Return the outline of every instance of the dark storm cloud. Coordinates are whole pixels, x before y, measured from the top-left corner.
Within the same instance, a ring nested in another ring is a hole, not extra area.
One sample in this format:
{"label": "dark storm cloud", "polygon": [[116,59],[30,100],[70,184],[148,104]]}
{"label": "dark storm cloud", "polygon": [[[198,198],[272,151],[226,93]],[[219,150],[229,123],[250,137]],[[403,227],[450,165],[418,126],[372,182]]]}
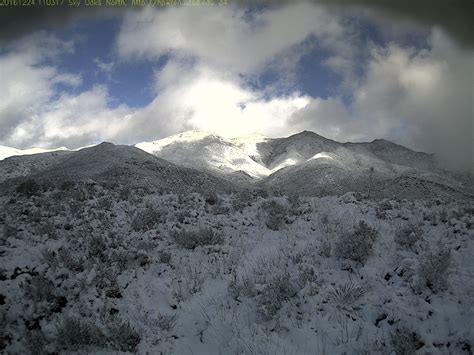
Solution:
{"label": "dark storm cloud", "polygon": [[474,1],[470,0],[416,0],[406,1],[402,0],[398,1],[390,0],[314,0],[317,2],[337,7],[357,7],[371,11],[376,16],[380,16],[395,20],[406,20],[430,27],[434,26],[438,26],[443,29],[462,45],[474,48],[473,22],[474,14]]}
{"label": "dark storm cloud", "polygon": [[[382,17],[395,20],[406,20],[430,27],[437,26],[442,28],[460,43],[474,49],[474,41],[472,21],[474,17],[474,1],[470,0],[413,0],[409,1],[381,0],[314,0],[312,1],[338,10],[355,8],[371,12],[377,17]],[[43,7],[2,7],[0,13],[0,42],[17,38],[45,26],[62,26],[81,19],[108,16],[119,16],[125,11],[102,7],[87,7],[81,6],[77,8],[68,6],[66,2],[63,6]],[[285,0],[266,1],[258,0],[230,0],[230,4],[247,5],[251,4],[262,5],[275,5],[288,3],[291,1]]]}
{"label": "dark storm cloud", "polygon": [[89,19],[109,17],[120,16],[123,11],[102,7],[84,7],[86,6],[73,7],[69,6],[66,1],[62,6],[53,6],[49,7],[43,6],[32,6],[28,7],[18,6],[6,6],[0,7],[0,45],[41,29],[55,27],[62,27],[84,19]]}

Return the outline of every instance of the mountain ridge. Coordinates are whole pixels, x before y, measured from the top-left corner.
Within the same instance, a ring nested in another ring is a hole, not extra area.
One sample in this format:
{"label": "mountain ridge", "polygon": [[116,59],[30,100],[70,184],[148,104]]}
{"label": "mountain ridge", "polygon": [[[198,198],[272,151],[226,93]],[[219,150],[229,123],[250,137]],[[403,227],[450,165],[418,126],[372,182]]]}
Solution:
{"label": "mountain ridge", "polygon": [[399,195],[404,197],[443,194],[472,194],[472,186],[467,186],[452,174],[442,169],[436,162],[434,155],[415,151],[384,139],[377,139],[370,142],[354,143],[350,142],[342,143],[329,139],[310,131],[305,131],[281,138],[272,138],[257,134],[234,138],[225,138],[211,132],[187,131],[155,141],[138,143],[133,146],[119,145],[107,142],[74,151],[64,150],[37,154],[10,157],[0,161],[0,182],[28,176],[50,180],[75,178],[107,180],[112,179],[124,184],[135,184],[134,179],[142,184],[162,188],[169,188],[168,175],[176,174],[182,183],[196,187],[193,181],[183,175],[192,174],[208,188],[227,191],[245,186],[250,189],[257,187],[276,190],[289,194],[315,195],[342,194],[349,191],[372,194],[379,197]]}

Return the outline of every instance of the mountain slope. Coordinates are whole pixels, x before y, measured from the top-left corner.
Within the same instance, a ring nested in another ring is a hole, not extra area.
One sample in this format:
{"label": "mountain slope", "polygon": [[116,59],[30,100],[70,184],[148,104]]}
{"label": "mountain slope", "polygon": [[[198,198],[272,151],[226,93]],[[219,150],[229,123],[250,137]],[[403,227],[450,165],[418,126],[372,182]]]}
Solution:
{"label": "mountain slope", "polygon": [[246,175],[260,186],[279,190],[283,192],[313,195],[341,194],[350,191],[368,192],[370,187],[372,196],[401,195],[408,197],[425,196],[432,187],[432,194],[463,194],[467,189],[451,175],[438,167],[433,155],[414,151],[386,140],[377,140],[361,143],[340,143],[321,136],[313,132],[306,131],[284,138],[269,138],[256,134],[227,140],[214,134],[195,131],[183,133],[153,142],[137,144],[136,146],[173,163],[211,172],[220,176]]}
{"label": "mountain slope", "polygon": [[180,165],[222,173],[229,173],[241,171],[244,172],[252,177],[259,178],[269,175],[270,171],[265,167],[255,161],[237,146],[216,135],[210,133],[194,131],[190,131],[152,142],[137,143],[136,147],[148,152],[156,156]]}
{"label": "mountain slope", "polygon": [[[11,187],[28,178],[33,178],[37,181],[58,184],[65,181],[92,181],[111,186],[121,185],[125,186],[182,193],[197,192],[207,193],[211,191],[220,192],[227,192],[241,187],[232,184],[228,181],[201,171],[178,166],[147,153],[140,149],[131,146],[117,145],[110,143],[102,143],[98,145],[61,155],[58,160],[49,164],[44,164],[41,169],[37,169],[18,178],[4,181],[2,185],[6,187]],[[0,170],[5,165],[10,163],[11,158],[0,162]],[[42,154],[34,158],[40,161],[44,158],[50,159]],[[27,157],[15,157],[14,161],[20,161]]]}

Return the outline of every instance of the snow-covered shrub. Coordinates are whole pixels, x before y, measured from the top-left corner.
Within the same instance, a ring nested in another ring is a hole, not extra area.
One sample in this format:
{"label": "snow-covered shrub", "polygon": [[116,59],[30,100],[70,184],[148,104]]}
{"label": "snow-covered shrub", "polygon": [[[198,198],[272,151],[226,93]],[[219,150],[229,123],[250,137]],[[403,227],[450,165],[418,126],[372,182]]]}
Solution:
{"label": "snow-covered shrub", "polygon": [[339,285],[329,292],[328,297],[330,302],[335,305],[338,310],[346,313],[351,315],[359,311],[361,304],[362,300],[366,293],[366,290],[360,286],[352,282],[349,282],[342,285]]}
{"label": "snow-covered shrub", "polygon": [[174,328],[176,324],[177,320],[177,315],[171,315],[159,313],[157,319],[157,324],[159,328],[163,331],[172,331]]}
{"label": "snow-covered shrub", "polygon": [[111,344],[116,350],[126,352],[135,352],[141,340],[139,333],[135,329],[131,327],[129,323],[123,322],[117,320],[108,325],[107,329],[109,334],[108,339]]}
{"label": "snow-covered shrub", "polygon": [[180,246],[187,249],[194,249],[199,246],[216,245],[223,244],[224,240],[222,233],[215,231],[210,228],[201,228],[194,230],[176,230],[171,233],[171,238]]}
{"label": "snow-covered shrub", "polygon": [[254,297],[257,293],[256,287],[254,282],[248,277],[244,277],[240,278],[234,275],[233,279],[231,279],[228,285],[228,292],[230,296],[234,299],[238,300],[241,296],[250,297]]}
{"label": "snow-covered shrub", "polygon": [[58,239],[59,235],[57,230],[54,224],[49,220],[42,220],[39,224],[36,229],[36,233],[41,236],[46,236],[51,239]]}
{"label": "snow-covered shrub", "polygon": [[58,344],[62,349],[70,351],[76,351],[88,346],[100,346],[104,347],[106,344],[106,339],[100,328],[91,322],[83,321],[75,317],[64,317],[57,327],[57,340]]}
{"label": "snow-covered shrub", "polygon": [[102,235],[92,234],[86,239],[87,241],[87,246],[89,257],[96,257],[100,259],[103,259],[106,251],[107,251],[107,244],[104,236]]}
{"label": "snow-covered shrub", "polygon": [[11,341],[11,337],[10,335],[7,331],[7,327],[6,310],[2,309],[4,307],[0,308],[0,351],[4,350],[6,347]]}
{"label": "snow-covered shrub", "polygon": [[423,257],[418,272],[418,278],[421,288],[426,287],[434,293],[446,290],[448,286],[449,269],[451,262],[451,254],[449,249],[441,249],[437,252],[427,252]]}
{"label": "snow-covered shrub", "polygon": [[18,194],[23,195],[27,197],[36,196],[40,194],[41,190],[41,186],[33,179],[29,179],[17,185],[16,191]]}
{"label": "snow-covered shrub", "polygon": [[378,236],[377,230],[371,227],[364,221],[360,221],[358,225],[354,229],[352,233],[343,233],[337,242],[334,249],[335,255],[342,258],[349,259],[363,263],[368,259],[371,254],[374,245]]}
{"label": "snow-covered shrub", "polygon": [[385,199],[381,201],[378,206],[383,210],[391,210],[393,207],[392,201],[388,200],[389,199]]}
{"label": "snow-covered shrub", "polygon": [[0,239],[0,245],[5,245],[6,242],[8,238],[16,238],[18,234],[18,228],[13,225],[9,224],[10,223],[5,223],[3,227],[3,231],[2,235]]}
{"label": "snow-covered shrub", "polygon": [[287,209],[282,205],[274,200],[270,200],[272,201],[267,201],[262,204],[262,207],[266,226],[270,229],[276,231],[280,230],[283,226],[287,215]]}
{"label": "snow-covered shrub", "polygon": [[319,255],[320,255],[327,258],[331,257],[332,245],[330,241],[331,240],[325,239],[321,242],[319,250]]}
{"label": "snow-covered shrub", "polygon": [[99,198],[97,201],[97,208],[101,209],[102,210],[109,210],[112,208],[113,204],[113,200],[107,196],[106,196]]}
{"label": "snow-covered shrub", "polygon": [[165,218],[164,211],[160,211],[155,207],[148,204],[145,208],[137,211],[132,218],[131,223],[131,228],[135,231],[144,231],[149,230],[155,227],[159,223],[164,222]]}
{"label": "snow-covered shrub", "polygon": [[213,214],[218,215],[220,214],[221,215],[230,213],[230,208],[226,203],[225,205],[225,200],[221,198],[218,198],[214,204],[213,204],[211,209]]}
{"label": "snow-covered shrub", "polygon": [[70,248],[60,248],[57,253],[58,255],[59,263],[72,271],[78,272],[82,272],[84,267],[84,265],[83,260],[78,257],[74,256]]}
{"label": "snow-covered shrub", "polygon": [[215,205],[217,202],[218,204],[219,198],[216,192],[209,192],[205,197],[205,202],[210,205]]}
{"label": "snow-covered shrub", "polygon": [[58,266],[59,262],[57,255],[57,253],[53,250],[49,248],[45,248],[40,251],[41,254],[40,257],[41,262],[49,267],[50,267],[54,269]]}
{"label": "snow-covered shrub", "polygon": [[121,289],[118,283],[117,278],[117,270],[110,268],[101,267],[97,270],[95,280],[95,284],[98,291],[104,291],[105,295],[110,298],[120,298],[122,297],[121,293]]}
{"label": "snow-covered shrub", "polygon": [[266,284],[257,299],[257,308],[259,313],[267,320],[272,319],[278,312],[282,308],[283,304],[295,296],[298,291],[295,285],[291,282],[289,273],[279,273],[274,275],[268,284]]}
{"label": "snow-covered shrub", "polygon": [[409,355],[414,354],[418,350],[424,345],[423,341],[417,333],[405,327],[400,327],[402,328],[398,328],[390,334],[390,341],[394,351],[396,355]]}
{"label": "snow-covered shrub", "polygon": [[300,197],[298,194],[294,193],[292,194],[290,194],[287,198],[289,204],[288,213],[293,216],[296,216],[300,214],[300,208],[301,202]]}
{"label": "snow-covered shrub", "polygon": [[[35,329],[31,330],[27,330],[24,335],[26,342],[26,347],[31,355],[40,355],[48,353],[45,349],[49,342],[44,333],[41,329]],[[1,351],[1,346],[0,349]]]}
{"label": "snow-covered shrub", "polygon": [[158,253],[158,260],[160,263],[169,264],[170,264],[172,255],[170,252],[164,251],[162,251]]}
{"label": "snow-covered shrub", "polygon": [[242,212],[244,208],[250,205],[252,201],[253,197],[251,193],[247,191],[243,191],[236,193],[232,194],[231,201],[232,209],[236,212]]}
{"label": "snow-covered shrub", "polygon": [[52,303],[56,298],[56,288],[52,281],[41,275],[36,275],[38,276],[34,276],[23,285],[25,297],[31,300],[36,303],[45,302]]}
{"label": "snow-covered shrub", "polygon": [[414,224],[410,223],[404,227],[397,230],[394,239],[397,244],[406,249],[410,250],[414,247],[416,243],[422,239],[423,232],[420,227]]}

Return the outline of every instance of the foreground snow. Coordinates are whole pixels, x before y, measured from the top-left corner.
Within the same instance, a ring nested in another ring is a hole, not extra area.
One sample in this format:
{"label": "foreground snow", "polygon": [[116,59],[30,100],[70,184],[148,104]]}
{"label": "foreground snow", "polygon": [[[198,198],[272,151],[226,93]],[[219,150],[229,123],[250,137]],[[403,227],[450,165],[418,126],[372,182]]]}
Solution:
{"label": "foreground snow", "polygon": [[85,352],[89,353],[128,352],[159,354],[252,354],[433,353],[469,353],[473,346],[474,276],[471,259],[474,251],[472,203],[431,200],[414,202],[387,200],[376,202],[363,200],[352,194],[339,197],[311,198],[259,196],[245,193],[221,196],[150,194],[125,188],[107,190],[97,184],[67,184],[41,192],[19,189],[18,195],[0,197],[1,246],[0,345],[6,353]]}

